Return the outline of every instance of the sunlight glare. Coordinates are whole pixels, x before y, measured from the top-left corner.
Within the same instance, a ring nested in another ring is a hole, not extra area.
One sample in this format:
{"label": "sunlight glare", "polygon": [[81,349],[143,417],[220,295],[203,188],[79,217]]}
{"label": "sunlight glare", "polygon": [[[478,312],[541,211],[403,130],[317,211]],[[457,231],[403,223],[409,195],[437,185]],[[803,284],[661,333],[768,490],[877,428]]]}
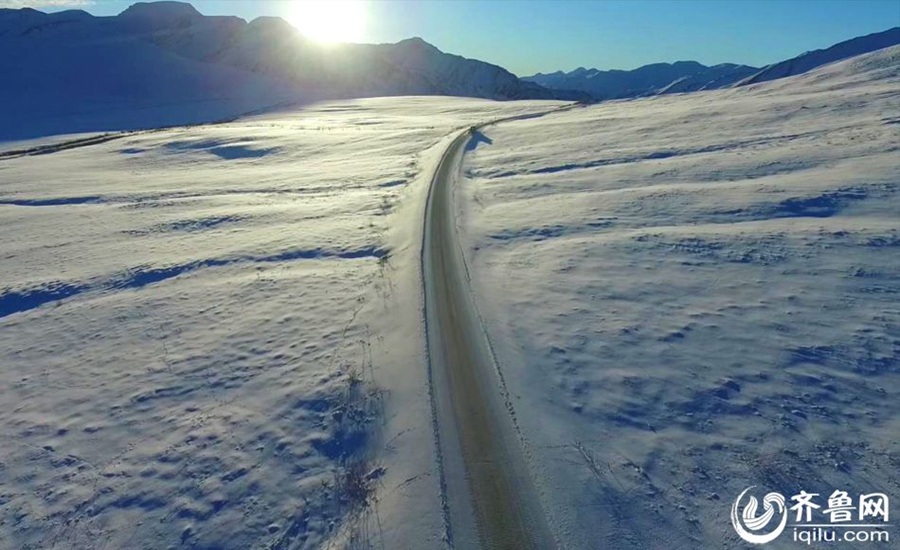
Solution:
{"label": "sunlight glare", "polygon": [[362,40],[366,21],[366,6],[361,0],[295,0],[286,19],[306,37],[323,43],[358,42]]}

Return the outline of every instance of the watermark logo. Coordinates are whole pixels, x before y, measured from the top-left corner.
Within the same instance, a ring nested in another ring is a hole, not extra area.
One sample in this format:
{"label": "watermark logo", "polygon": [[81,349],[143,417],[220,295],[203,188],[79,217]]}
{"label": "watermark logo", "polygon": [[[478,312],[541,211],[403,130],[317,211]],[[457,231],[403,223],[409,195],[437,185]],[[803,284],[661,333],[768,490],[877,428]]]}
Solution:
{"label": "watermark logo", "polygon": [[[784,495],[776,492],[769,492],[763,499],[763,513],[757,515],[759,505],[756,497],[751,495],[741,514],[737,512],[746,493],[755,487],[751,486],[744,490],[735,501],[731,510],[731,520],[734,527],[739,536],[746,541],[755,544],[764,544],[774,540],[784,531],[788,518]],[[780,522],[775,527],[767,532],[767,528],[777,514]]]}
{"label": "watermark logo", "polygon": [[752,494],[744,498],[755,486],[750,486],[740,493],[731,508],[731,521],[736,532],[744,541],[754,544],[764,544],[779,538],[788,526],[788,519],[792,511],[795,523],[791,524],[793,540],[809,544],[821,542],[889,542],[889,534],[886,530],[890,517],[889,497],[883,493],[860,494],[855,500],[847,491],[834,490],[824,503],[820,504],[820,493],[810,493],[804,490],[790,497],[794,504],[788,507],[785,495],[772,491],[763,497],[761,511],[758,499]]}

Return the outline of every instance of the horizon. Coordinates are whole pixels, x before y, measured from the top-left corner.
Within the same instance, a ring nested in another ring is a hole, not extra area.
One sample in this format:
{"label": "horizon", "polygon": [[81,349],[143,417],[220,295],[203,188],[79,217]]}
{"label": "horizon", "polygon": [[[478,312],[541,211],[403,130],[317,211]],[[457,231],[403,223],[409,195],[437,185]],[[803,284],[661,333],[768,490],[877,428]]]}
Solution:
{"label": "horizon", "polygon": [[[650,64],[695,61],[709,66],[731,63],[761,67],[860,36],[883,31],[900,25],[900,15],[893,0],[846,0],[770,2],[712,2],[708,0],[665,1],[655,0],[576,2],[533,2],[441,1],[354,0],[325,3],[296,0],[198,0],[186,2],[206,16],[232,15],[248,21],[265,16],[281,17],[314,39],[322,23],[303,29],[309,10],[328,11],[332,19],[340,8],[343,22],[324,29],[340,42],[391,43],[418,36],[442,51],[498,65],[521,77],[538,73],[569,72],[580,67],[604,70],[630,70]],[[29,7],[47,12],[81,9],[96,16],[114,16],[136,2],[129,0],[0,0],[0,7],[14,8]],[[540,50],[524,47],[538,37],[543,38]],[[659,40],[645,40],[645,36],[666,37]],[[755,39],[751,42],[734,39],[747,36]]]}

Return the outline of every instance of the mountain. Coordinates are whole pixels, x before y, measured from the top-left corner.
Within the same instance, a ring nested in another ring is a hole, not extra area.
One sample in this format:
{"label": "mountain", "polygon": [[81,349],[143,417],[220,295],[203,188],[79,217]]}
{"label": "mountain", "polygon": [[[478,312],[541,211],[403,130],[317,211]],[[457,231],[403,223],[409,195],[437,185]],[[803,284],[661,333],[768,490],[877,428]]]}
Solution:
{"label": "mountain", "polygon": [[139,17],[99,18],[77,11],[48,14],[27,10],[0,10],[0,110],[0,140],[18,140],[54,134],[122,130],[205,122],[227,118],[268,105],[302,98],[288,83],[268,76],[252,74],[237,68],[189,59],[155,45],[145,38],[162,24],[159,19]]}
{"label": "mountain", "polygon": [[116,17],[96,17],[78,9],[48,14],[32,9],[0,9],[0,121],[0,139],[21,139],[50,134],[165,126],[228,118],[275,104],[333,98],[397,95],[449,95],[502,100],[525,99],[589,100],[586,94],[553,90],[522,80],[499,66],[442,52],[418,37],[393,44],[347,44],[326,47],[306,39],[281,18],[261,17],[248,23],[241,18],[204,16],[188,3],[167,1],[134,4]]}
{"label": "mountain", "polygon": [[660,63],[648,65],[630,71],[587,69],[581,67],[568,73],[559,71],[551,74],[538,74],[522,78],[551,89],[570,89],[589,93],[595,100],[601,100],[636,97],[669,93],[684,92],[725,87],[755,73],[760,69],[744,65],[722,64],[710,67],[694,61],[681,61],[674,63]]}
{"label": "mountain", "polygon": [[746,85],[801,74],[823,65],[900,44],[900,26],[885,31],[845,41],[825,49],[805,53],[797,57],[761,68],[727,63],[709,67],[693,61],[651,64],[629,71],[588,69],[581,67],[568,73],[560,71],[547,74],[539,73],[522,79],[552,89],[565,89],[586,92],[595,100],[621,99],[672,93],[681,93]]}
{"label": "mountain", "polygon": [[823,65],[900,44],[900,27],[895,27],[885,31],[851,39],[834,45],[825,49],[807,52],[799,56],[765,67],[751,76],[740,81],[737,85],[744,85],[762,82],[802,74]]}
{"label": "mountain", "polygon": [[757,69],[750,66],[728,63],[724,63],[701,70],[694,74],[685,76],[675,80],[659,90],[658,94],[681,93],[724,88],[730,86],[744,78],[749,74],[753,74]]}

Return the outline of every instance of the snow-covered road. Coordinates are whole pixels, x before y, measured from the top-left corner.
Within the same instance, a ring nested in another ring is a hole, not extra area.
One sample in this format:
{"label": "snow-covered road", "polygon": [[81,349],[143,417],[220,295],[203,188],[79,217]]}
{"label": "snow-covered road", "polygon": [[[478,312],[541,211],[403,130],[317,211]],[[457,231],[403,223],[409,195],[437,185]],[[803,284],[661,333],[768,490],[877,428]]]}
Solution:
{"label": "snow-covered road", "polygon": [[553,548],[555,544],[535,494],[512,415],[512,408],[503,388],[502,377],[496,367],[491,348],[469,288],[468,272],[458,243],[453,188],[460,171],[461,160],[467,144],[476,138],[477,131],[470,129],[459,134],[448,147],[434,173],[427,207],[423,248],[423,283],[426,293],[426,313],[432,389],[443,476],[444,504],[452,545],[461,548]]}

